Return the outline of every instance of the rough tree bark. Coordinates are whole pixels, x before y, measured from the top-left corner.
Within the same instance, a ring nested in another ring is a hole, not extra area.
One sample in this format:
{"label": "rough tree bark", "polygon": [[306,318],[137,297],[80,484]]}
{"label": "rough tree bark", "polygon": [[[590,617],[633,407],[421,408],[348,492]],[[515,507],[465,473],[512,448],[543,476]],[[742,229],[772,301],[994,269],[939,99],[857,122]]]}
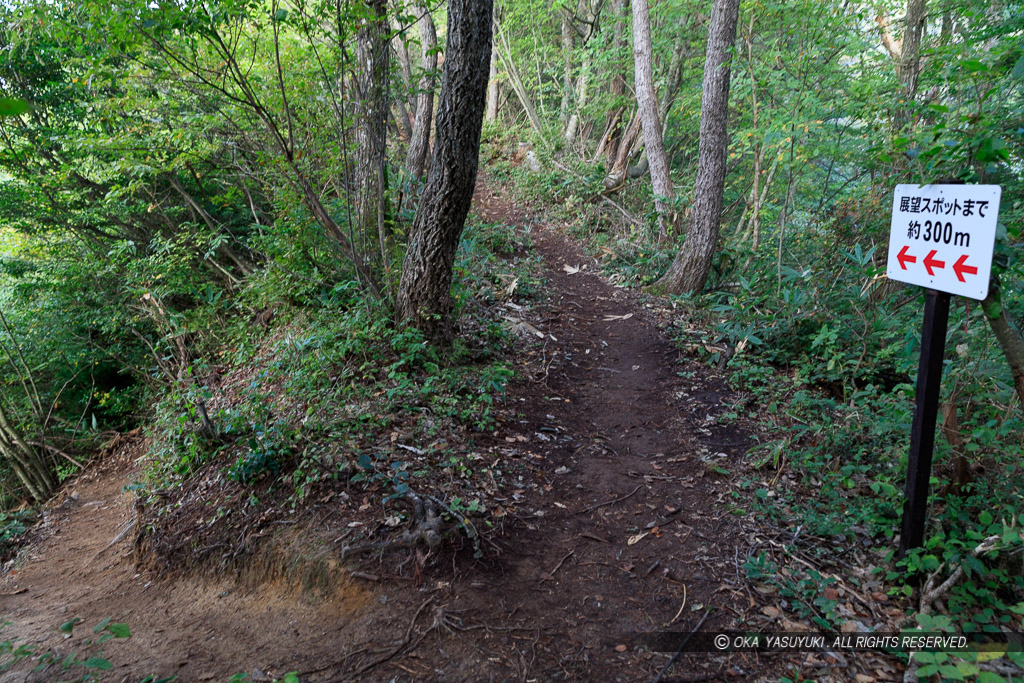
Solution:
{"label": "rough tree bark", "polygon": [[413,130],[406,159],[406,170],[419,181],[424,173],[429,150],[430,131],[433,119],[435,75],[438,59],[436,48],[437,42],[435,26],[427,6],[419,1],[416,5],[419,16],[422,52],[422,72],[417,88],[417,96]]}
{"label": "rough tree bark", "polygon": [[490,62],[493,0],[450,0],[448,10],[448,42],[437,113],[435,145],[426,184],[412,228],[396,301],[397,315],[402,322],[418,328],[434,343],[445,345],[452,340],[451,302],[450,291],[455,255],[471,202],[477,174],[479,150]]}
{"label": "rough tree bark", "polygon": [[620,135],[617,145],[618,149],[608,173],[603,182],[605,189],[611,191],[622,185],[626,178],[629,162],[639,149],[641,128],[641,118],[640,111],[636,112],[624,133]]}
{"label": "rough tree bark", "polygon": [[898,68],[898,76],[903,87],[905,99],[909,102],[914,98],[917,88],[920,65],[920,48],[926,16],[927,4],[926,0],[908,0],[904,34]]}
{"label": "rough tree bark", "polygon": [[362,235],[368,237],[377,236],[383,262],[388,262],[388,235],[386,197],[387,180],[386,171],[386,137],[388,113],[388,82],[390,67],[390,50],[386,41],[389,30],[386,0],[369,0],[366,5],[372,16],[361,25],[357,37],[357,56],[359,64],[359,111],[362,120],[357,132],[358,147],[357,170],[358,193],[357,198],[357,221]]}
{"label": "rough tree bark", "polygon": [[704,287],[710,268],[717,241],[722,210],[728,139],[727,124],[730,75],[728,50],[735,38],[738,18],[739,0],[714,0],[709,28],[703,84],[698,165],[691,224],[686,240],[669,269],[653,287],[658,290],[673,294],[698,292]]}

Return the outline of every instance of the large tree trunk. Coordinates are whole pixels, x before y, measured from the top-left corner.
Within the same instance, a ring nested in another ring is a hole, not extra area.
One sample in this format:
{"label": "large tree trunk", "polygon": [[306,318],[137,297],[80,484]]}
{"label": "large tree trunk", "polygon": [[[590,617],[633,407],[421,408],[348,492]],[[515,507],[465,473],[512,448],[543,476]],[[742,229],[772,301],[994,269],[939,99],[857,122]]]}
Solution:
{"label": "large tree trunk", "polygon": [[433,117],[435,75],[438,59],[436,48],[437,42],[435,26],[429,11],[424,3],[416,3],[419,17],[422,51],[422,66],[423,72],[419,80],[415,114],[415,123],[406,160],[406,170],[419,181],[423,175],[429,150],[430,133]]}
{"label": "large tree trunk", "polygon": [[460,238],[471,203],[478,169],[479,148],[491,54],[492,0],[450,0],[448,12],[448,43],[437,114],[435,146],[425,188],[411,231],[396,303],[399,320],[422,330],[434,343],[445,344],[452,339],[451,302],[450,293],[453,265]]}
{"label": "large tree trunk", "polygon": [[727,124],[730,75],[728,50],[735,38],[738,15],[739,0],[714,0],[709,28],[703,83],[698,168],[690,229],[683,246],[670,268],[654,287],[671,294],[700,292],[706,282],[717,241],[722,210],[728,139]]}
{"label": "large tree trunk", "polygon": [[388,236],[386,197],[387,183],[385,162],[388,109],[388,82],[390,67],[390,50],[386,41],[388,30],[386,0],[369,0],[367,4],[371,17],[362,24],[357,35],[357,55],[359,63],[359,109],[362,121],[357,134],[358,145],[357,170],[358,193],[357,198],[357,223],[363,237],[378,237],[383,263],[388,261]]}

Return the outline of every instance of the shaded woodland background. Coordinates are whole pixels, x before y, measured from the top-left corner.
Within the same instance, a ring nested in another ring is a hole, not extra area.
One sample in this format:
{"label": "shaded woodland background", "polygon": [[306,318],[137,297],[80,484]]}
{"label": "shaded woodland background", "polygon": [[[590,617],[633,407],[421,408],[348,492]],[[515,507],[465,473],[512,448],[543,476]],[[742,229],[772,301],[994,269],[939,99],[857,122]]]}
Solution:
{"label": "shaded woodland background", "polygon": [[[747,455],[756,474],[743,481],[753,508],[808,534],[872,543],[891,542],[899,518],[917,358],[921,293],[883,278],[894,184],[955,179],[1003,186],[993,292],[984,303],[959,299],[952,310],[929,542],[904,567],[953,584],[920,603],[926,629],[1019,628],[1023,611],[1021,457],[1024,452],[1024,355],[1020,247],[1024,4],[1006,1],[545,0],[470,3],[251,1],[152,3],[11,2],[0,9],[0,347],[0,499],[9,550],[42,504],[115,433],[145,427],[151,467],[138,496],[155,502],[211,463],[233,487],[281,481],[297,506],[315,484],[353,474],[400,496],[410,491],[409,475],[370,476],[366,450],[398,425],[416,435],[489,430],[511,372],[510,331],[497,310],[503,301],[531,297],[531,271],[509,272],[497,257],[525,248],[514,233],[472,216],[463,230],[476,171],[476,150],[489,181],[543,210],[602,260],[608,278],[670,298],[678,313],[671,333],[684,350],[723,368],[750,398],[731,417],[760,424],[761,442]],[[835,600],[807,597],[808,618],[825,627],[833,621]],[[792,593],[816,592],[824,578],[777,579]],[[747,569],[771,577],[780,569],[763,555]],[[473,499],[474,479],[461,477],[457,506]],[[893,594],[913,593],[889,572]]]}

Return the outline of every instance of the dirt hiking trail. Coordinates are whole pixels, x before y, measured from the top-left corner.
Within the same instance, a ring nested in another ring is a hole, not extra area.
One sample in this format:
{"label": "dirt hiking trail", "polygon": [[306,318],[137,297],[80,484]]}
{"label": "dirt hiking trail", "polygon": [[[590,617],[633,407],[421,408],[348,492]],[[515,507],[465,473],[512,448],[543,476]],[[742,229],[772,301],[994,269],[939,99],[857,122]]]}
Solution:
{"label": "dirt hiking trail", "polygon": [[[514,680],[654,680],[672,655],[637,648],[636,634],[664,630],[688,631],[704,619],[704,628],[727,628],[755,604],[745,591],[740,561],[747,554],[729,504],[704,460],[737,458],[747,446],[744,435],[715,421],[736,398],[706,367],[688,362],[657,330],[657,317],[641,295],[608,284],[596,274],[598,265],[570,242],[480,184],[476,210],[482,217],[529,229],[548,282],[542,302],[508,314],[528,326],[534,339],[519,350],[521,379],[510,387],[505,422],[484,444],[489,457],[520,461],[522,473],[507,495],[517,504],[477,561],[465,553],[441,553],[415,580],[397,571],[403,553],[363,559],[358,566],[380,575],[377,581],[351,577],[323,596],[278,582],[254,586],[199,577],[157,578],[135,568],[132,494],[122,490],[136,476],[146,445],[141,435],[127,435],[49,506],[23,559],[0,583],[0,616],[11,622],[3,636],[61,653],[84,652],[82,643],[97,622],[108,617],[130,625],[133,638],[105,643],[103,653],[115,666],[102,680],[137,681],[151,673],[184,681],[225,680],[242,671],[255,680],[268,680],[296,670],[304,681],[391,680],[495,681]],[[661,680],[757,680],[768,665],[739,655],[687,654],[678,658]],[[0,682],[55,680],[56,672],[0,674]],[[73,638],[65,640],[56,628],[75,615],[83,619]]]}

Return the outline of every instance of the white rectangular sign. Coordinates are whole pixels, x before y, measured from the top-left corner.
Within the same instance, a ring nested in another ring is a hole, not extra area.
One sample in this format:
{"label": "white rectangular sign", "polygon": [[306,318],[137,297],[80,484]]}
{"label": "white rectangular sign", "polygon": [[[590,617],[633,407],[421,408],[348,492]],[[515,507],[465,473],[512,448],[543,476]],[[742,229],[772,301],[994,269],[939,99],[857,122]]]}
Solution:
{"label": "white rectangular sign", "polygon": [[979,300],[987,297],[1002,187],[995,185],[929,185],[899,184],[894,192],[887,270],[887,278]]}

